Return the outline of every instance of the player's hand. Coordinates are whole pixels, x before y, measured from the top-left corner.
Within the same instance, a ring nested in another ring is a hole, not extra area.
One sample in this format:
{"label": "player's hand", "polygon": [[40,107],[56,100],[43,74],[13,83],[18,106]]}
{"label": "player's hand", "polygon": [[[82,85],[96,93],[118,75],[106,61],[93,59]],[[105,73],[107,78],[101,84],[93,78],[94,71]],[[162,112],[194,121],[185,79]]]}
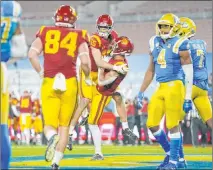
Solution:
{"label": "player's hand", "polygon": [[42,70],[38,73],[41,79],[44,77],[44,72],[43,68],[40,69]]}
{"label": "player's hand", "polygon": [[187,113],[192,110],[192,101],[190,100],[185,100],[183,105],[183,109],[185,113]]}
{"label": "player's hand", "polygon": [[143,92],[139,92],[137,98],[137,104],[139,109],[142,108],[142,102],[144,95],[144,93]]}
{"label": "player's hand", "polygon": [[116,66],[116,65],[113,66],[113,70],[114,70],[122,74],[126,74],[129,70],[129,67],[128,69],[127,64],[123,64],[123,65]]}
{"label": "player's hand", "polygon": [[88,86],[92,86],[93,83],[91,79],[89,78],[91,77],[85,77],[85,82]]}

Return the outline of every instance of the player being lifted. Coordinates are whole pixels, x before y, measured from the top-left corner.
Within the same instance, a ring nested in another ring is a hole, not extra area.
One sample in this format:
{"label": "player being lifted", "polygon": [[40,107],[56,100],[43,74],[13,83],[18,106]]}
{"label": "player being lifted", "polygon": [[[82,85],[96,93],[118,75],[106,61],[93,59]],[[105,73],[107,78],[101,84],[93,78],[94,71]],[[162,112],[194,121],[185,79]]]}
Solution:
{"label": "player being lifted", "polygon": [[[64,151],[68,142],[69,128],[70,121],[75,109],[77,102],[78,88],[76,74],[76,61],[78,56],[81,61],[81,67],[86,77],[87,83],[91,84],[91,80],[89,79],[90,71],[90,64],[88,44],[88,40],[89,36],[86,30],[79,30],[75,29],[75,24],[77,20],[77,15],[75,9],[67,5],[61,5],[56,11],[54,17],[55,26],[42,26],[36,36],[36,38],[31,47],[28,56],[33,67],[40,76],[44,78],[42,83],[41,90],[42,109],[44,120],[44,133],[48,141],[48,146],[46,150],[45,157],[45,161],[52,161],[52,169],[59,169],[59,163],[63,156]],[[41,67],[38,56],[43,52],[44,58],[44,69]]]}
{"label": "player being lifted", "polygon": [[[122,74],[124,74],[129,70],[125,67],[126,65],[125,64],[120,66],[113,65],[104,61],[103,60],[104,57],[109,56],[111,51],[112,51],[111,46],[114,41],[118,36],[116,32],[113,29],[113,20],[109,15],[105,14],[104,14],[100,16],[99,16],[96,22],[97,32],[92,35],[90,41],[90,48],[91,54],[90,52],[91,66],[91,79],[93,80],[93,84],[92,87],[87,85],[82,81],[84,79],[84,75],[81,70],[80,73],[80,84],[79,82],[80,88],[79,88],[81,98],[79,106],[76,111],[70,125],[70,133],[69,142],[67,146],[68,150],[72,150],[72,136],[73,130],[78,121],[78,120],[81,115],[83,111],[89,104],[93,99],[93,97],[96,93],[96,87],[98,76],[98,67],[114,70]],[[113,94],[112,98],[115,100],[116,104],[117,111],[118,113],[121,118],[123,130],[124,130],[124,134],[135,140],[138,137],[128,128],[127,116],[124,103],[123,103],[121,94],[117,91],[117,92]],[[83,125],[87,122],[88,116],[89,115],[86,115],[80,124]]]}
{"label": "player being lifted", "polygon": [[[126,74],[121,74],[115,71],[106,69],[99,68],[98,82],[96,86],[96,92],[93,97],[91,105],[91,107],[88,120],[89,128],[90,128],[95,147],[95,153],[93,157],[92,156],[92,160],[104,160],[103,155],[101,149],[101,134],[98,125],[98,123],[102,116],[104,107],[109,103],[112,98],[114,93],[115,93],[117,88],[124,78],[125,78]],[[112,57],[108,57],[104,59],[114,65],[119,65],[126,64],[128,68],[128,66],[127,61],[125,57],[130,55],[132,52],[134,48],[133,44],[129,38],[124,36],[122,36],[115,39],[113,50],[111,53]]]}
{"label": "player being lifted", "polygon": [[[192,109],[191,96],[192,91],[193,71],[192,61],[191,60],[188,40],[185,38],[179,38],[177,34],[180,29],[180,23],[178,17],[170,13],[163,15],[157,23],[158,29],[158,35],[151,38],[149,42],[150,52],[150,63],[146,72],[140,91],[138,95],[138,100],[141,104],[145,91],[150,84],[153,78],[156,73],[156,79],[159,84],[158,88],[151,98],[148,110],[149,117],[148,115],[147,125],[150,129],[155,137],[157,141],[162,147],[166,153],[166,156],[162,164],[159,165],[157,169],[176,169],[179,155],[180,147],[182,147],[181,136],[179,125],[179,123],[184,117],[183,107],[186,113]],[[166,125],[169,130],[170,134],[170,145],[165,132],[160,129],[159,124],[165,112],[166,118]],[[185,80],[184,77],[184,72],[185,74]],[[184,86],[184,81],[185,83],[185,89]]]}
{"label": "player being lifted", "polygon": [[22,12],[22,11],[21,7],[19,3],[15,1],[1,1],[1,148],[5,149],[1,149],[1,167],[0,169],[9,169],[10,153],[11,153],[10,148],[8,129],[7,122],[8,122],[9,104],[8,80],[7,73],[7,68],[6,64],[9,62],[11,63],[18,59],[25,57],[26,57],[27,53],[27,46],[24,33],[22,31],[20,25],[20,19]]}

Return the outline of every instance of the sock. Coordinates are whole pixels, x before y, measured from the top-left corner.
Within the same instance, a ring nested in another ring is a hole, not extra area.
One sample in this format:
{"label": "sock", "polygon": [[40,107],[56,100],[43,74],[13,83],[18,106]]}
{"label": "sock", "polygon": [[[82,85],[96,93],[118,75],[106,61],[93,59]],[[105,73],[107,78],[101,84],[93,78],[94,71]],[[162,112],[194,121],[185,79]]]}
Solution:
{"label": "sock", "polygon": [[30,129],[25,129],[24,132],[26,139],[26,144],[29,145],[30,143]]}
{"label": "sock", "polygon": [[183,146],[183,138],[181,133],[180,136],[180,144],[179,157],[179,161],[184,161],[184,157]]}
{"label": "sock", "polygon": [[161,146],[163,148],[167,155],[170,155],[170,145],[167,137],[164,131],[160,129],[156,132],[154,133],[153,134],[157,141]]}
{"label": "sock", "polygon": [[25,133],[24,132],[21,132],[21,141],[24,145],[26,140]]}
{"label": "sock", "polygon": [[122,122],[122,128],[123,130],[129,128],[128,123],[129,122]]}
{"label": "sock", "polygon": [[45,134],[47,135],[45,135],[48,141],[50,140],[53,135],[57,134],[58,133],[54,130],[50,130]]}
{"label": "sock", "polygon": [[0,137],[1,145],[1,160],[0,169],[9,169],[10,158],[11,154],[11,146],[9,141],[9,137],[7,124],[1,124],[1,139]]}
{"label": "sock", "polygon": [[173,162],[171,163],[176,164],[178,160],[179,153],[180,147],[181,137],[180,132],[178,132],[176,133],[170,134],[170,162]]}
{"label": "sock", "polygon": [[52,163],[53,165],[54,163],[58,165],[59,165],[60,160],[62,159],[64,154],[61,152],[57,151],[56,150],[53,158]]}
{"label": "sock", "polygon": [[74,126],[70,126],[69,133],[69,135],[73,135],[73,131],[75,127]]}
{"label": "sock", "polygon": [[91,132],[95,148],[95,153],[98,154],[102,155],[103,156],[102,152],[101,151],[101,133],[99,128],[98,125],[93,125],[89,124],[89,128]]}

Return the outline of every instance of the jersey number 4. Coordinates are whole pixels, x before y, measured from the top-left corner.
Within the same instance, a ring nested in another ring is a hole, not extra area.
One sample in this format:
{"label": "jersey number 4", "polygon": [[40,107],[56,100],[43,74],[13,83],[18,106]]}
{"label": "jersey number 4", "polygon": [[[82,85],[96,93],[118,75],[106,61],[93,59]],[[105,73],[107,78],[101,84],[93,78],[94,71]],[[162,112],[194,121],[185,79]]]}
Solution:
{"label": "jersey number 4", "polygon": [[166,49],[162,49],[159,54],[157,59],[157,63],[160,65],[160,68],[166,68],[166,60],[165,59]]}
{"label": "jersey number 4", "polygon": [[47,31],[45,39],[45,53],[50,54],[56,54],[58,52],[59,48],[62,48],[67,49],[67,55],[72,57],[76,56],[74,54],[76,49],[76,45],[78,34],[75,32],[69,32],[60,42],[61,36],[61,32],[58,30],[50,30],[48,31]]}
{"label": "jersey number 4", "polygon": [[201,57],[200,58],[199,64],[199,68],[205,67],[204,66],[204,62],[203,64],[204,58],[204,51],[202,50],[197,50],[197,56]]}

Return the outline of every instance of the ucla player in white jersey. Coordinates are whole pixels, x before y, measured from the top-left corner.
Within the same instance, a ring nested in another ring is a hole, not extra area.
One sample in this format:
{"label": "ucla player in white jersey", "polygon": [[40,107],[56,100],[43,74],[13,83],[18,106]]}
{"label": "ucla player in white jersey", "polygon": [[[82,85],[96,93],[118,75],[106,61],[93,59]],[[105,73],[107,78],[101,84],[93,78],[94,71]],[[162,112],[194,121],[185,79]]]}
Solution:
{"label": "ucla player in white jersey", "polygon": [[10,147],[8,129],[7,125],[9,108],[9,100],[8,85],[7,64],[8,62],[13,61],[13,62],[20,58],[26,57],[28,48],[27,47],[26,43],[25,36],[21,30],[20,26],[21,8],[20,4],[18,2],[12,1],[1,1],[1,169],[9,169],[10,155],[11,154]]}

